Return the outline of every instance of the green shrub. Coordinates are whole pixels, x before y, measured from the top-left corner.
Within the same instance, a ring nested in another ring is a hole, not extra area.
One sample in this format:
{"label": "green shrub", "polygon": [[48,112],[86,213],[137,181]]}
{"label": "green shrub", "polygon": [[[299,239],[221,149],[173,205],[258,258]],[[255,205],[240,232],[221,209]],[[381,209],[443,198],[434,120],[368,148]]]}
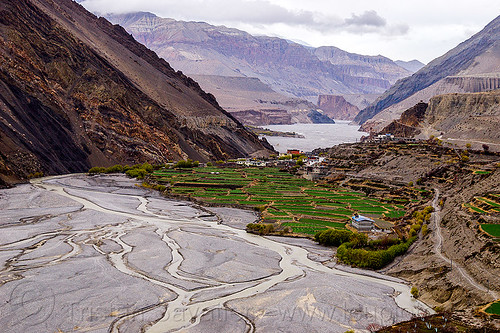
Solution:
{"label": "green shrub", "polygon": [[95,174],[104,173],[106,170],[106,168],[102,167],[91,167],[93,168],[89,169],[88,174]]}
{"label": "green shrub", "polygon": [[415,298],[418,298],[419,296],[419,292],[418,288],[414,287],[412,287],[410,293],[411,291],[411,295]]}
{"label": "green shrub", "polygon": [[126,171],[126,175],[129,177],[133,178],[142,179],[145,177],[148,172],[144,169],[134,169],[136,168]]}
{"label": "green shrub", "polygon": [[429,232],[429,230],[427,224],[424,224],[422,227],[422,235],[425,237]]}
{"label": "green shrub", "polygon": [[328,246],[339,246],[343,243],[350,241],[351,237],[353,236],[353,232],[346,230],[328,229],[326,230],[317,232],[314,237],[316,241],[320,244]]}
{"label": "green shrub", "polygon": [[139,168],[142,169],[146,170],[147,173],[152,173],[154,170],[153,166],[150,164],[146,162],[147,163],[141,164],[143,165]]}
{"label": "green shrub", "polygon": [[164,185],[155,185],[153,188],[156,190],[161,191],[159,192],[163,192],[168,188]]}
{"label": "green shrub", "polygon": [[353,233],[350,238],[349,241],[355,247],[362,247],[368,244],[368,237],[364,234],[360,233]]}
{"label": "green shrub", "polygon": [[42,172],[36,172],[28,175],[28,179],[39,178],[40,178],[44,176],[44,173]]}
{"label": "green shrub", "polygon": [[424,215],[427,214],[434,212],[434,208],[431,206],[426,206],[423,211]]}
{"label": "green shrub", "polygon": [[123,171],[123,166],[118,164],[111,167],[109,167],[105,169],[105,173],[122,173]]}
{"label": "green shrub", "polygon": [[246,231],[250,233],[253,233],[261,235],[266,235],[271,233],[274,232],[274,226],[271,224],[255,223],[251,223],[246,226]]}

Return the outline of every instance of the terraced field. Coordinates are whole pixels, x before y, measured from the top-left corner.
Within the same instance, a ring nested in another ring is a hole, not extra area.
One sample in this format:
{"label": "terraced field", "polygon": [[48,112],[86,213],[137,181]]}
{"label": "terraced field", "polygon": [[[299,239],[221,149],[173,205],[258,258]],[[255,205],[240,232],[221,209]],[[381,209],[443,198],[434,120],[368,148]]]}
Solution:
{"label": "terraced field", "polygon": [[[465,204],[462,206],[472,213],[476,213],[488,215],[499,215],[500,211],[500,194],[496,193],[491,193],[481,196],[475,197],[473,201]],[[500,239],[500,224],[486,223],[482,223],[481,227],[484,231],[495,238]]]}
{"label": "terraced field", "polygon": [[177,195],[196,199],[205,203],[214,204],[252,207],[262,211],[263,222],[275,224],[275,229],[294,233],[312,235],[321,230],[328,228],[343,228],[355,211],[382,219],[402,217],[405,213],[404,206],[381,202],[375,199],[367,197],[362,193],[343,188],[330,187],[312,182],[281,171],[277,168],[228,168],[206,167],[182,170],[176,169],[164,169],[153,173],[152,177],[160,184],[170,184],[170,193]]}
{"label": "terraced field", "polygon": [[490,314],[494,314],[495,315],[500,316],[500,301],[499,301],[490,305],[485,311]]}

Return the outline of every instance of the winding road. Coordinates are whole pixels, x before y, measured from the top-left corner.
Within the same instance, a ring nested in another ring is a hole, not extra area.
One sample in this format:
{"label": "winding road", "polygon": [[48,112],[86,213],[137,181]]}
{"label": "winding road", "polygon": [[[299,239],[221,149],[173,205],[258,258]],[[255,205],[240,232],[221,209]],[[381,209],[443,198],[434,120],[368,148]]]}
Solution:
{"label": "winding road", "polygon": [[472,286],[477,289],[483,292],[488,293],[495,299],[493,300],[499,299],[499,295],[496,291],[488,289],[474,280],[469,274],[461,265],[456,262],[454,262],[446,256],[442,249],[443,239],[441,231],[441,218],[440,214],[441,208],[439,204],[439,199],[440,193],[439,189],[435,188],[435,195],[432,204],[434,211],[432,214],[433,228],[435,232],[434,251],[437,256],[448,264],[454,269],[458,271],[461,276]]}
{"label": "winding road", "polygon": [[[0,324],[9,332],[72,331],[113,332],[235,332],[283,331],[298,332],[314,329],[318,331],[343,332],[349,329],[365,332],[369,324],[389,325],[433,310],[410,296],[410,286],[384,276],[369,276],[330,268],[309,259],[312,245],[297,246],[250,234],[231,225],[236,220],[252,219],[250,212],[228,209],[226,216],[209,216],[205,207],[202,211],[188,203],[168,200],[136,186],[132,180],[118,176],[98,176],[70,175],[45,179],[0,192],[0,265]],[[28,224],[26,217],[39,217]]]}

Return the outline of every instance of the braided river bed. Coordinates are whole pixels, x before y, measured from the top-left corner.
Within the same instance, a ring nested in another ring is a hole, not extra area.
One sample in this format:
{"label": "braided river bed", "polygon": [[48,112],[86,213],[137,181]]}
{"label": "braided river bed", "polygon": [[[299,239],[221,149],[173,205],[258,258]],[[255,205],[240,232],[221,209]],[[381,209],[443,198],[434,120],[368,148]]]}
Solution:
{"label": "braided river bed", "polygon": [[244,226],[257,218],[253,212],[231,208],[200,207],[189,202],[170,200],[136,185],[136,181],[117,175],[94,176],[68,175],[42,179],[0,191],[0,327],[2,332],[306,332],[344,332],[352,328],[357,332],[369,332],[370,328],[388,325],[409,319],[413,316],[433,312],[427,306],[410,296],[410,286],[397,279],[372,272],[341,267],[332,260],[333,249],[321,247],[308,240],[258,236],[244,232]]}

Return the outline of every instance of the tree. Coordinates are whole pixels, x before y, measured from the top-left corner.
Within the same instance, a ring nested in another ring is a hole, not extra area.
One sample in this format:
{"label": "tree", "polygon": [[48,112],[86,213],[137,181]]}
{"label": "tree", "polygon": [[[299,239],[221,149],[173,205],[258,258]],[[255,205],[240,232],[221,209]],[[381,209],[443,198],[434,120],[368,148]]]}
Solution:
{"label": "tree", "polygon": [[413,286],[411,289],[411,294],[414,298],[418,298],[419,296],[419,292],[418,288],[417,288]]}

